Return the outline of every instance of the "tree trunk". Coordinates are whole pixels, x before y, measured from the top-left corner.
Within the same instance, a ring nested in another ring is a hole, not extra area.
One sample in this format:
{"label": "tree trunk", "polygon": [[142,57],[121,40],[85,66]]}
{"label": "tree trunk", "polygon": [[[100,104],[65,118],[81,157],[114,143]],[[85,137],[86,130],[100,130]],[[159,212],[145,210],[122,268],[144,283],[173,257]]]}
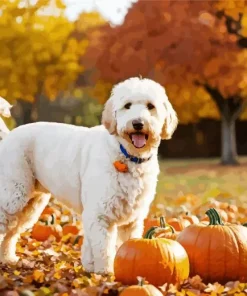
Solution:
{"label": "tree trunk", "polygon": [[221,122],[221,163],[224,165],[234,165],[238,164],[237,157],[236,136],[235,123],[235,119],[229,118],[227,118],[222,115]]}
{"label": "tree trunk", "polygon": [[16,121],[17,125],[18,126],[26,124],[33,122],[32,117],[32,103],[19,99],[17,102],[16,110],[15,114],[16,113],[14,117]]}
{"label": "tree trunk", "polygon": [[217,89],[212,88],[208,85],[204,85],[205,90],[210,94],[212,98],[215,102],[221,115],[221,163],[224,165],[238,165],[237,155],[236,132],[235,126],[236,120],[239,116],[244,108],[244,103],[242,97],[230,97],[225,99]]}
{"label": "tree trunk", "polygon": [[23,103],[23,124],[33,123],[31,122],[33,122],[32,117],[32,109],[33,107],[31,103],[27,102],[26,101],[24,105]]}

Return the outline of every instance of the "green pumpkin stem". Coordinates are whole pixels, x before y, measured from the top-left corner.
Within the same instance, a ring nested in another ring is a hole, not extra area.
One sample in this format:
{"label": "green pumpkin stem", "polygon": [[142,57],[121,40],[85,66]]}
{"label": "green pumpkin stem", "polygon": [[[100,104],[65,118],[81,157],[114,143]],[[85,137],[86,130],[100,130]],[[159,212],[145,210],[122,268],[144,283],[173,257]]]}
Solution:
{"label": "green pumpkin stem", "polygon": [[172,233],[174,234],[175,233],[175,229],[171,226],[172,225],[166,224],[165,219],[162,215],[160,218],[160,227],[163,228],[169,227],[170,228]]}
{"label": "green pumpkin stem", "polygon": [[212,208],[208,210],[207,209],[206,214],[209,218],[209,225],[224,225],[224,223],[223,223],[221,218],[218,212],[213,208]]}
{"label": "green pumpkin stem", "polygon": [[165,228],[166,226],[165,220],[163,216],[161,216],[160,219],[160,226],[161,228]]}
{"label": "green pumpkin stem", "polygon": [[166,224],[165,219],[162,215],[160,218],[160,226],[153,226],[145,233],[144,238],[147,239],[152,239],[156,229],[159,228],[164,228],[168,227],[170,228],[172,233],[174,234],[175,233],[175,229],[172,226],[168,224]]}
{"label": "green pumpkin stem", "polygon": [[[156,227],[153,226],[145,233],[144,238],[148,239],[151,238],[152,238],[152,236]],[[151,237],[150,236],[151,233]]]}

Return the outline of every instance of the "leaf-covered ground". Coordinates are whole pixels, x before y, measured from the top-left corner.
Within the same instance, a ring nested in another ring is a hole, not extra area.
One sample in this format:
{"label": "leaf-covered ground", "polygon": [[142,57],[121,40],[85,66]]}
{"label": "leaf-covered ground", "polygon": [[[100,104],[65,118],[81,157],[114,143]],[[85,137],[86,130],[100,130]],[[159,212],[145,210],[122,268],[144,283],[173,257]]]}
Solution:
{"label": "leaf-covered ground", "polygon": [[[43,242],[36,241],[32,238],[31,231],[22,234],[21,238],[17,245],[17,252],[21,258],[17,266],[7,266],[0,263],[0,296],[48,296],[52,295],[63,296],[76,296],[118,295],[125,287],[114,281],[114,276],[103,277],[99,275],[86,273],[80,263],[80,247],[71,234],[63,235],[59,242],[53,236]],[[151,210],[150,216],[163,214],[167,217],[175,217],[184,212],[195,214],[199,217],[203,217],[206,209],[211,205],[219,205],[216,201],[220,201],[220,208],[225,211],[230,221],[240,223],[247,222],[246,216],[247,212],[247,159],[241,159],[241,166],[229,168],[219,166],[216,161],[162,161],[159,181],[156,198]],[[247,295],[247,283],[230,282],[223,286],[217,283],[205,284],[201,281],[200,277],[196,276],[174,286],[165,284],[160,288],[164,295]],[[64,220],[79,226],[79,218],[52,200],[51,206],[58,209],[62,215],[55,223],[61,224]]]}

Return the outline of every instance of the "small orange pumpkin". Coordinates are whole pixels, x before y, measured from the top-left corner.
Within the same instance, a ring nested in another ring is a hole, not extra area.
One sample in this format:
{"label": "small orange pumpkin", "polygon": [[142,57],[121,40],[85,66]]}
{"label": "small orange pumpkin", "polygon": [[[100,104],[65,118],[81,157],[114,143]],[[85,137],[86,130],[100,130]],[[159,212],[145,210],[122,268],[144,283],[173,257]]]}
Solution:
{"label": "small orange pumpkin", "polygon": [[199,275],[205,283],[214,282],[224,283],[230,281],[234,281],[238,280],[242,282],[247,282],[247,240],[247,228],[241,225],[233,224],[228,223],[224,224],[218,212],[214,208],[210,208],[206,213],[209,218],[209,225],[204,222],[191,225],[184,229],[178,236],[177,241],[184,247],[188,254],[191,268],[190,271],[190,276]]}
{"label": "small orange pumpkin", "polygon": [[61,215],[60,211],[54,208],[47,206],[43,211],[41,215],[42,218],[42,215],[51,215],[53,214],[57,216],[55,217],[59,218]]}
{"label": "small orange pumpkin", "polygon": [[50,225],[40,224],[38,221],[33,227],[31,234],[32,238],[37,240],[38,241],[46,241],[52,234],[56,239],[58,242],[61,238],[62,234],[62,229],[60,225]]}
{"label": "small orange pumpkin", "polygon": [[172,226],[176,231],[180,231],[184,229],[190,225],[192,224],[187,220],[180,217],[178,218],[172,218],[168,220],[168,224]]}
{"label": "small orange pumpkin", "polygon": [[189,262],[187,254],[183,247],[176,241],[163,238],[153,238],[151,236],[138,239],[131,239],[124,242],[117,251],[114,261],[114,272],[116,280],[127,285],[135,284],[137,276],[144,277],[151,285],[160,286],[167,282],[168,283],[176,283],[186,279],[189,274]]}
{"label": "small orange pumpkin", "polygon": [[190,215],[187,211],[186,215],[184,215],[183,214],[182,219],[187,220],[191,223],[189,224],[196,224],[200,222],[197,216],[193,215]]}
{"label": "small orange pumpkin", "polygon": [[147,234],[146,233],[151,227],[156,226],[160,226],[160,218],[158,217],[147,217],[144,221],[144,228],[143,235]]}
{"label": "small orange pumpkin", "polygon": [[139,280],[139,284],[130,286],[123,290],[124,291],[120,293],[120,296],[163,296],[163,294],[154,286],[149,284],[149,285],[143,283],[143,279]]}
{"label": "small orange pumpkin", "polygon": [[175,240],[176,240],[177,236],[178,236],[178,232],[175,231],[173,227],[168,224],[165,223],[165,221],[164,217],[160,217],[160,226],[153,226],[146,232],[145,237],[150,238],[148,237],[165,238]]}
{"label": "small orange pumpkin", "polygon": [[77,226],[76,225],[66,224],[63,226],[63,235],[66,235],[70,233],[71,234],[77,235],[79,232],[79,230]]}

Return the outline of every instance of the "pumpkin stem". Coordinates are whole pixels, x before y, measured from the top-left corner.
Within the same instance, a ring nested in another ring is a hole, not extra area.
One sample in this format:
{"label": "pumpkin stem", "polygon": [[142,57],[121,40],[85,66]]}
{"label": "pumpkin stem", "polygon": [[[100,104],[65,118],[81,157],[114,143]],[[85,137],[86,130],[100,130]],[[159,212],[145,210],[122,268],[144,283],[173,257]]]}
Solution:
{"label": "pumpkin stem", "polygon": [[207,209],[206,214],[209,218],[209,225],[224,225],[224,223],[223,223],[221,218],[218,212],[213,208],[212,208],[208,210]]}
{"label": "pumpkin stem", "polygon": [[155,226],[152,227],[145,233],[144,238],[147,239],[151,239],[155,230],[157,227],[153,227]]}
{"label": "pumpkin stem", "polygon": [[166,225],[165,220],[163,216],[161,216],[160,219],[160,226],[161,228],[165,228]]}
{"label": "pumpkin stem", "polygon": [[160,226],[153,226],[148,230],[144,236],[145,239],[152,239],[156,229],[160,229],[160,228],[164,229],[168,227],[169,227],[173,235],[175,233],[175,229],[171,226],[172,225],[166,224],[165,219],[162,215],[160,218]]}
{"label": "pumpkin stem", "polygon": [[170,228],[172,233],[175,233],[175,229],[171,226],[172,225],[166,224],[165,219],[162,215],[160,218],[160,227],[163,228],[169,227]]}

